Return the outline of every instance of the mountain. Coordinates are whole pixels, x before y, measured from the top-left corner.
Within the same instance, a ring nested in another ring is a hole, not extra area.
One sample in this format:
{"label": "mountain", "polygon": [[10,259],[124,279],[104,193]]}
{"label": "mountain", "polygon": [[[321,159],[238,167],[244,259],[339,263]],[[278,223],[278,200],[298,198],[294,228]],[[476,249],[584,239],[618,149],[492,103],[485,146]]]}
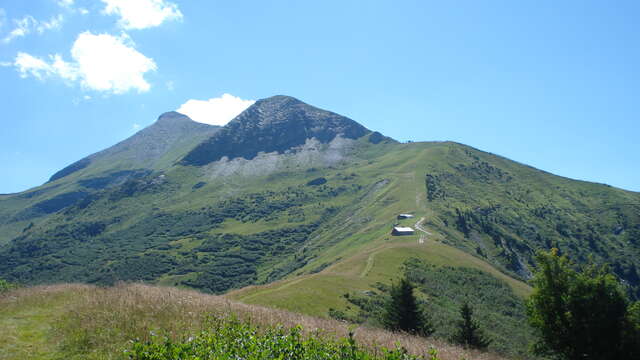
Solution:
{"label": "mountain", "polygon": [[[196,123],[177,113],[164,114],[153,125],[109,149],[90,156],[52,177],[50,182],[22,193],[0,196],[0,277],[23,283],[84,282],[108,285],[120,280],[190,287],[251,303],[273,306],[310,314],[367,320],[359,314],[404,270],[425,281],[419,289],[449,324],[466,293],[479,311],[478,315],[491,324],[494,350],[513,354],[526,347],[527,333],[521,301],[531,290],[527,283],[533,269],[535,251],[555,247],[580,264],[590,258],[608,264],[635,297],[640,297],[640,194],[603,185],[559,177],[465,145],[449,142],[399,143],[352,120],[281,95],[258,101],[221,129]],[[415,236],[391,236],[393,224],[415,227]],[[415,218],[397,220],[397,214],[410,212]],[[438,336],[448,336],[445,324]]]}
{"label": "mountain", "polygon": [[193,149],[183,160],[184,165],[205,165],[226,157],[230,159],[241,157],[250,160],[256,157],[259,152],[282,152],[305,144],[307,140],[314,139],[325,145],[339,136],[348,139],[357,139],[371,132],[363,126],[352,120],[334,113],[316,108],[291,97],[285,96],[275,96],[257,102],[233,120],[220,131]]}
{"label": "mountain", "polygon": [[24,227],[32,222],[44,221],[48,216],[87,199],[98,190],[121,186],[130,180],[143,178],[153,173],[157,174],[170,168],[196,145],[218,131],[220,127],[195,122],[186,116],[175,112],[168,112],[160,116],[154,124],[138,132],[129,138],[111,147],[82,159],[53,174],[48,182],[41,186],[18,194],[8,195],[0,195],[0,245],[19,235]]}
{"label": "mountain", "polygon": [[53,174],[49,181],[50,183],[84,169],[100,168],[102,170],[128,169],[137,168],[160,169],[166,168],[185,155],[183,152],[219,130],[219,126],[198,123],[193,121],[185,115],[173,111],[162,114],[154,124],[140,131],[133,136],[107,149],[82,159]]}

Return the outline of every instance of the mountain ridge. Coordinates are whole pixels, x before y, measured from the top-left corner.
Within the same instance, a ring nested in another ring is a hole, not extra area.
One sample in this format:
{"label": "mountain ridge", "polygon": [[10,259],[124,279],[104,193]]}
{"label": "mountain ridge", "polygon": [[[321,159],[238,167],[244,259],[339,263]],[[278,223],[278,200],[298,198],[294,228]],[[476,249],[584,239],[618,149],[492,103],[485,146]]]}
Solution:
{"label": "mountain ridge", "polygon": [[122,157],[118,161],[125,167],[154,167],[158,165],[158,161],[175,147],[183,146],[195,139],[207,137],[220,129],[218,125],[212,125],[196,122],[185,115],[172,110],[160,115],[154,123],[126,139],[108,148],[90,155],[66,167],[52,175],[48,182],[52,182],[88,167],[92,163],[99,162],[103,158],[108,158],[112,163],[114,157]]}
{"label": "mountain ridge", "polygon": [[287,150],[304,144],[306,140],[314,138],[324,144],[329,142],[338,136],[350,139],[357,139],[371,132],[363,126],[350,119],[331,112],[314,107],[290,96],[279,95],[259,100],[244,111],[222,128],[221,131],[194,148],[180,163],[187,165],[201,166],[225,158],[231,159],[241,157],[248,160],[255,158],[259,152],[273,152],[282,153]]}
{"label": "mountain ridge", "polygon": [[[0,277],[30,285],[65,281],[110,284],[121,280],[190,287],[206,292],[225,293],[234,290],[229,296],[249,302],[324,316],[341,313],[355,319],[354,309],[343,294],[363,294],[401,274],[404,264],[413,257],[429,263],[422,270],[444,277],[471,272],[438,270],[442,267],[471,268],[482,273],[482,278],[522,298],[530,291],[526,283],[534,266],[535,251],[555,247],[581,264],[592,258],[599,263],[608,263],[635,298],[640,297],[640,194],[604,185],[564,178],[455,142],[399,143],[339,115],[298,103],[295,98],[275,97],[284,110],[262,109],[263,101],[230,124],[214,133],[184,132],[197,135],[173,142],[145,167],[129,160],[127,153],[145,152],[146,136],[104,153],[102,159],[52,182],[19,194],[0,197]],[[211,148],[211,139],[224,136],[230,137],[229,143],[238,146],[253,142],[244,157],[229,158],[229,148]],[[183,115],[170,111],[150,130],[157,136],[161,129],[187,123]],[[395,223],[426,231],[400,238],[389,234]],[[299,126],[294,141],[303,145],[274,141],[291,124]],[[183,162],[186,156],[204,143],[202,165]],[[313,129],[314,110],[327,126]],[[414,213],[414,220],[397,220],[398,213]],[[481,316],[505,316],[498,310]],[[504,328],[500,336],[505,339],[511,330]],[[283,145],[276,149],[264,145]]]}

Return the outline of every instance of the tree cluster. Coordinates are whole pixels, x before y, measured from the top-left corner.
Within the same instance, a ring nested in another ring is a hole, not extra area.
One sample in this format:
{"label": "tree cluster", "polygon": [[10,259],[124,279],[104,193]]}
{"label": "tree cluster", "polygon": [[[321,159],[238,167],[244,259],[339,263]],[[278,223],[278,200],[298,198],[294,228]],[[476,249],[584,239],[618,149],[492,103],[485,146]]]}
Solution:
{"label": "tree cluster", "polygon": [[593,359],[604,360],[640,358],[640,303],[631,304],[617,280],[606,268],[593,265],[587,265],[577,272],[567,258],[559,255],[556,249],[539,253],[537,259],[539,269],[533,280],[534,292],[527,302],[530,323],[537,333],[539,340],[533,345],[535,354],[551,356],[564,360]]}
{"label": "tree cluster", "polygon": [[[412,334],[423,336],[430,336],[435,330],[430,318],[420,306],[414,292],[414,285],[405,277],[400,280],[397,284],[393,284],[391,288],[389,301],[387,302],[383,319],[384,326],[389,330],[406,332]],[[473,318],[473,309],[468,303],[464,303],[460,309],[461,318],[457,323],[457,329],[452,339],[456,343],[468,348],[484,349],[489,345],[490,341],[483,334],[478,323]]]}
{"label": "tree cluster", "polygon": [[[537,256],[538,269],[532,281],[534,292],[526,302],[527,314],[531,326],[535,332],[537,339],[532,348],[534,354],[561,360],[591,360],[640,359],[640,302],[631,303],[622,286],[606,266],[586,265],[579,269],[565,257],[558,255],[556,248],[548,252],[540,252]],[[383,324],[387,329],[425,336],[434,334],[434,327],[414,293],[414,285],[405,277],[391,287],[383,316]],[[467,348],[486,349],[491,342],[482,332],[480,323],[474,319],[472,307],[465,301],[460,308],[460,316],[450,340]]]}

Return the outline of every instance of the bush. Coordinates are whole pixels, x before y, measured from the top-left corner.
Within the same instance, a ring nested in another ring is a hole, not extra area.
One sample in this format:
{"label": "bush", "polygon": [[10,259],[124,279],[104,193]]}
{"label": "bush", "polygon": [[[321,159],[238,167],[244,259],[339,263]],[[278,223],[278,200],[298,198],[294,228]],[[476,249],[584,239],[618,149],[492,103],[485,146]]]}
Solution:
{"label": "bush", "polygon": [[10,283],[5,280],[1,279],[0,280],[0,293],[8,291],[15,288],[16,287],[15,284]]}
{"label": "bush", "polygon": [[[127,352],[130,360],[168,360],[197,359],[201,360],[210,359],[223,360],[242,359],[246,360],[279,359],[350,360],[414,360],[419,358],[409,355],[402,347],[391,350],[383,348],[374,355],[357,344],[351,332],[348,338],[334,340],[324,339],[320,336],[303,337],[301,327],[297,326],[290,329],[286,329],[280,326],[275,327],[259,328],[249,323],[241,322],[234,318],[214,317],[211,321],[210,330],[204,331],[195,337],[191,337],[181,342],[174,342],[166,338],[160,338],[147,342],[135,341]],[[433,348],[431,352],[431,360],[437,360],[437,353]]]}

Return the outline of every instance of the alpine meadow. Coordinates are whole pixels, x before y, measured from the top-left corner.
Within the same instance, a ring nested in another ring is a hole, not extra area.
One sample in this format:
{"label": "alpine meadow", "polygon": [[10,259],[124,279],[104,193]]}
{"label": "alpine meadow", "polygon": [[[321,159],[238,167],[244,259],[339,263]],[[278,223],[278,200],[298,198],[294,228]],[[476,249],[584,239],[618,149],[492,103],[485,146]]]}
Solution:
{"label": "alpine meadow", "polygon": [[640,92],[640,3],[626,0],[608,3],[586,0],[519,2],[493,1],[336,1],[33,0],[0,2],[0,122],[0,360],[640,360],[640,191],[638,96]]}

